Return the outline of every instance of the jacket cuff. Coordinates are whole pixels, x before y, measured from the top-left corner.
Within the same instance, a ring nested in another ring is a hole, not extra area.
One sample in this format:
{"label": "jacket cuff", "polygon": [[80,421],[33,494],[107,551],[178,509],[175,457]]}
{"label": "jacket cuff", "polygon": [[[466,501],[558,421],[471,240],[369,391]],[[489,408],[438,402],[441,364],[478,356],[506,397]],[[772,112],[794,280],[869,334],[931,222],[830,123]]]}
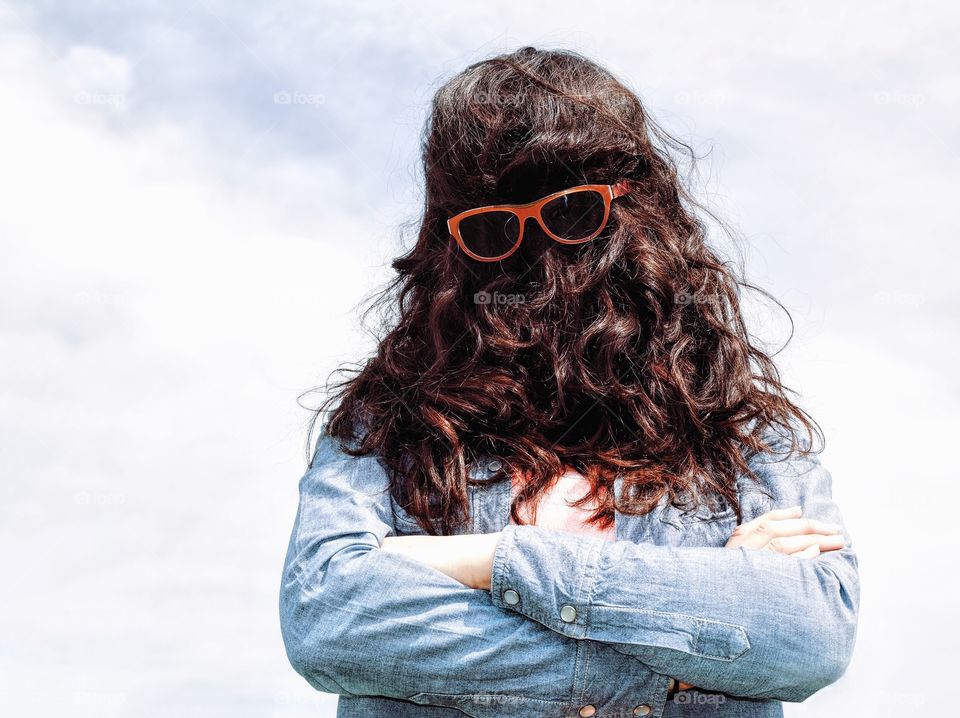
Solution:
{"label": "jacket cuff", "polygon": [[[508,524],[495,550],[491,583],[491,598],[495,606],[522,614],[565,636],[625,645],[631,651],[635,645],[677,650],[709,661],[730,662],[740,657],[752,647],[743,626],[703,615],[711,600],[698,601],[694,594],[667,601],[667,606],[651,606],[643,600],[663,600],[662,582],[675,584],[674,589],[681,591],[685,571],[704,576],[722,560],[741,562],[743,551],[704,549],[685,563],[678,559],[669,563],[671,571],[657,571],[665,547],[646,547],[622,541],[612,542],[597,537],[574,535],[537,526]],[[635,554],[627,557],[627,548]]]}
{"label": "jacket cuff", "polygon": [[[579,639],[587,638],[593,590],[596,583],[601,554],[605,540],[591,536],[578,536],[576,541],[561,541],[555,532],[541,527],[518,524],[506,524],[495,550],[490,592],[493,605],[522,614],[568,637]],[[543,542],[550,543],[549,550],[544,551]]]}

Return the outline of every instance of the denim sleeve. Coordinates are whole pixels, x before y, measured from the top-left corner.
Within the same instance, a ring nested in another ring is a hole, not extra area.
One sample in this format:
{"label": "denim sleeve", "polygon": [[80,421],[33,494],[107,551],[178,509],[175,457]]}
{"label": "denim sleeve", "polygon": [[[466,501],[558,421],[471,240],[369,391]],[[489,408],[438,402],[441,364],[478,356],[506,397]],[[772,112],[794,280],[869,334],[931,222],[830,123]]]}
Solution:
{"label": "denim sleeve", "polygon": [[742,548],[664,546],[575,535],[534,526],[508,524],[496,548],[490,593],[495,606],[523,615],[565,636],[603,642],[653,668],[701,688],[740,697],[802,701],[844,674],[855,644],[860,595],[857,557],[840,512],[832,498],[831,475],[814,455],[792,457],[774,462],[763,457],[752,465],[773,497],[773,507],[803,506],[803,516],[840,524],[847,541],[843,549],[825,552],[815,559],[802,559],[774,552]]}
{"label": "denim sleeve", "polygon": [[580,641],[557,633],[518,614],[505,612],[493,605],[489,592],[468,587],[429,566],[404,555],[380,550],[381,541],[393,531],[386,470],[374,457],[352,457],[341,450],[337,442],[321,433],[311,465],[300,481],[299,505],[283,569],[280,602],[281,630],[291,665],[317,690],[346,696],[377,695],[454,708],[476,718],[575,716],[583,705],[592,705],[600,715],[626,715],[639,705],[665,701],[669,677],[655,672],[642,662],[603,644]]}

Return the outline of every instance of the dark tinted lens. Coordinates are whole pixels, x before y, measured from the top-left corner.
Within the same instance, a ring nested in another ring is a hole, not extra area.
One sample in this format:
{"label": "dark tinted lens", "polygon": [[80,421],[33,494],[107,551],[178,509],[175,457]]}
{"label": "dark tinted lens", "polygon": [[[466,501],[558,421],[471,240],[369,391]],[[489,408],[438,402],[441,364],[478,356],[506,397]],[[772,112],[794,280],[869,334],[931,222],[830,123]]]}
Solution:
{"label": "dark tinted lens", "polygon": [[509,251],[516,243],[519,233],[520,226],[517,216],[510,212],[492,211],[471,215],[461,220],[459,224],[459,232],[464,243],[469,250],[480,257],[489,258],[499,257]]}
{"label": "dark tinted lens", "polygon": [[584,239],[595,233],[601,226],[604,220],[605,204],[603,194],[593,190],[587,190],[563,195],[546,204],[541,213],[544,223],[549,230],[563,239],[572,240]]}

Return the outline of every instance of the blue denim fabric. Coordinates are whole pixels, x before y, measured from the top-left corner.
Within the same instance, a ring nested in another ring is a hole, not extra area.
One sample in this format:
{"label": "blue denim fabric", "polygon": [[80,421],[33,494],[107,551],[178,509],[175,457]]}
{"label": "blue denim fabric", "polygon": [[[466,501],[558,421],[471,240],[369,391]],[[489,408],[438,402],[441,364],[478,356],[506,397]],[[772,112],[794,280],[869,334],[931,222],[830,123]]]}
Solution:
{"label": "blue denim fabric", "polygon": [[[467,715],[477,718],[541,718],[586,715],[608,718],[635,716],[783,716],[781,701],[801,701],[843,675],[854,647],[859,605],[859,575],[850,534],[845,547],[808,560],[765,551],[722,548],[737,524],[731,507],[684,514],[663,502],[647,516],[616,515],[616,541],[509,523],[509,481],[470,486],[471,521],[459,531],[473,533],[504,531],[496,549],[490,592],[472,589],[426,565],[402,555],[378,550],[385,536],[425,533],[390,497],[385,469],[376,457],[351,457],[322,432],[310,466],[300,481],[300,501],[283,570],[280,603],[282,633],[290,663],[315,689],[340,695],[337,717],[443,718]],[[804,516],[844,525],[831,493],[831,476],[816,457],[755,457],[750,461],[762,482],[742,478],[738,487],[745,521],[773,508],[802,505]],[[482,480],[496,473],[497,463],[489,456],[471,468],[471,476]],[[667,700],[671,675],[698,687]]]}

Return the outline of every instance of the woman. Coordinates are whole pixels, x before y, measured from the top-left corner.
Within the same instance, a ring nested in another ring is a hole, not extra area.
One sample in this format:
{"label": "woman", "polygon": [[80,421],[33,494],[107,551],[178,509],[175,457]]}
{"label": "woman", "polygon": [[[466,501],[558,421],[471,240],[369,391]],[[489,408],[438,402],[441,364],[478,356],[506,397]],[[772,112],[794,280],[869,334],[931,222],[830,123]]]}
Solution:
{"label": "woman", "polygon": [[604,69],[574,52],[524,49],[471,65],[440,88],[433,101],[424,151],[426,202],[416,245],[393,263],[398,275],[384,296],[395,315],[373,358],[339,386],[300,488],[301,500],[284,568],[281,602],[283,636],[291,663],[316,689],[339,694],[338,716],[577,716],[680,715],[781,716],[781,701],[801,701],[843,675],[854,645],[859,601],[858,562],[813,444],[815,424],[787,395],[771,358],[751,342],[740,311],[739,289],[748,286],[707,244],[702,210],[684,190],[668,151],[679,146],[649,120],[636,96]]}

